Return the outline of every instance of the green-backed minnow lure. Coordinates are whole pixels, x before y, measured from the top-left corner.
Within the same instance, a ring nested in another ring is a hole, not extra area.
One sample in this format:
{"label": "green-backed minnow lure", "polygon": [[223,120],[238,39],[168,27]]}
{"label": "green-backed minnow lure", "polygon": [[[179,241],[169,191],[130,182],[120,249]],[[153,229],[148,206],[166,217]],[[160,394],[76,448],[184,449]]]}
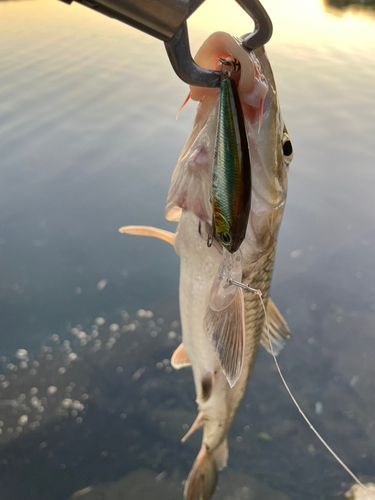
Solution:
{"label": "green-backed minnow lure", "polygon": [[[249,150],[242,108],[236,85],[229,71],[222,71],[222,78],[220,86],[220,98],[212,177],[213,232],[216,234],[222,245],[226,249],[232,254],[238,250],[245,237],[250,210],[251,198],[251,170]],[[222,64],[229,65],[234,69],[234,62],[218,59]]]}

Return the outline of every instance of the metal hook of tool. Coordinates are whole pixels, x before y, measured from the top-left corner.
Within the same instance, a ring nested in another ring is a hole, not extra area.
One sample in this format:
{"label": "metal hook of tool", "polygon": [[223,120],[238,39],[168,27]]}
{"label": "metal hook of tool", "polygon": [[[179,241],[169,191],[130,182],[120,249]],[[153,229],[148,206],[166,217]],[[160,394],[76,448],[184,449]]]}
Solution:
{"label": "metal hook of tool", "polygon": [[[121,21],[164,41],[170,61],[175,72],[183,81],[193,86],[210,87],[220,87],[221,72],[208,70],[199,66],[194,62],[190,50],[186,21],[195,10],[202,4],[205,0],[155,0],[151,2],[142,0],[75,0],[78,2],[103,14]],[[255,30],[241,38],[242,45],[249,50],[254,50],[268,42],[272,34],[272,24],[270,19],[259,0],[235,0],[255,22]],[[70,5],[74,0],[61,0]]]}
{"label": "metal hook of tool", "polygon": [[273,30],[273,26],[271,20],[259,0],[236,0],[253,20],[255,25],[254,31],[241,37],[242,43],[247,49],[254,50],[266,44],[270,40]]}
{"label": "metal hook of tool", "polygon": [[[203,69],[195,63],[191,55],[188,36],[187,26],[185,21],[176,34],[171,40],[165,43],[166,49],[172,66],[176,73],[182,80],[191,85],[205,87],[220,87],[221,72]],[[241,42],[244,47],[250,50],[254,50],[266,44],[271,38],[273,29],[271,20],[259,0],[236,0],[237,2],[253,20],[255,25],[255,30],[251,33],[245,35],[241,38]]]}

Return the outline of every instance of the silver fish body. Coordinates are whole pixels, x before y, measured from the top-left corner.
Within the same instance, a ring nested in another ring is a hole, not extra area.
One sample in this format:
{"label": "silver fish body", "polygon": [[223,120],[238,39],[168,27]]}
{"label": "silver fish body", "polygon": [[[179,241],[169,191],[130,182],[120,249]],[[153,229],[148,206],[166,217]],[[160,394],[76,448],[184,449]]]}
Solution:
{"label": "silver fish body", "polygon": [[[228,453],[227,446],[227,434],[244,393],[254,365],[260,343],[267,347],[264,312],[258,296],[241,290],[237,294],[239,304],[228,311],[229,326],[234,332],[239,328],[241,300],[244,306],[245,339],[243,366],[242,371],[235,385],[231,388],[221,368],[221,364],[209,338],[205,327],[210,289],[215,274],[222,259],[220,245],[208,248],[198,231],[199,221],[210,221],[210,211],[203,212],[209,199],[209,179],[212,168],[212,158],[217,110],[217,102],[211,104],[211,110],[207,112],[210,100],[214,98],[211,90],[192,89],[193,99],[195,91],[200,101],[195,128],[181,156],[173,177],[168,199],[166,215],[175,220],[180,217],[175,244],[175,248],[181,259],[180,278],[180,307],[184,349],[192,367],[196,390],[199,415],[191,430],[203,425],[202,446],[187,480],[184,495],[186,500],[208,500],[215,490],[218,471],[226,465]],[[272,71],[264,49],[259,49],[251,54],[247,53],[228,35],[220,33],[211,36],[198,53],[196,60],[200,64],[213,70],[213,54],[227,53],[241,62],[242,72],[252,66],[254,84],[249,92],[242,89],[247,83],[238,86],[244,112],[252,166],[252,203],[246,237],[241,247],[243,258],[243,272],[242,281],[261,291],[267,309],[275,350],[279,350],[290,334],[288,327],[269,297],[278,233],[282,218],[286,197],[289,158],[285,158],[283,147],[286,131],[281,115]],[[259,117],[256,113],[256,103],[264,98],[262,124],[259,132]],[[198,204],[195,200],[197,191],[202,196]],[[208,395],[207,380],[211,379],[210,390]]]}
{"label": "silver fish body", "polygon": [[[205,314],[208,304],[207,286],[221,261],[221,255],[218,250],[212,251],[197,232],[198,218],[189,212],[183,212],[174,245],[181,259],[180,272],[180,307],[183,332],[183,346],[191,362],[196,389],[198,409],[202,413],[205,433],[203,441],[207,448],[214,451],[224,440],[246,388],[248,380],[254,365],[264,325],[264,313],[258,295],[244,293],[246,337],[245,341],[244,368],[237,383],[231,389],[222,371],[218,358],[213,352],[211,344],[206,334],[202,319]],[[245,267],[243,281],[262,290],[263,300],[267,304],[272,274],[275,251],[271,252]],[[206,400],[202,393],[202,381],[208,373],[214,374],[212,395]]]}
{"label": "silver fish body", "polygon": [[[244,394],[255,363],[261,339],[264,334],[264,312],[258,296],[244,292],[245,318],[245,347],[243,368],[237,383],[231,388],[220,366],[219,358],[214,353],[203,326],[202,320],[208,305],[207,280],[211,278],[221,260],[220,252],[212,253],[197,233],[198,220],[194,214],[183,212],[174,246],[181,257],[180,286],[180,299],[181,319],[183,330],[183,346],[191,362],[197,395],[198,415],[194,428],[203,424],[203,434],[202,447],[186,483],[185,496],[186,500],[199,500],[202,486],[197,485],[198,478],[204,476],[204,484],[207,489],[202,499],[209,500],[216,486],[216,472],[226,466],[228,454],[227,443],[227,434]],[[262,290],[264,300],[267,305],[275,254],[274,247],[270,252],[245,267],[243,281]],[[203,382],[208,375],[212,375],[212,390],[209,398],[203,394]],[[193,248],[199,249],[199,254],[192,252]],[[206,466],[211,463],[211,468]]]}

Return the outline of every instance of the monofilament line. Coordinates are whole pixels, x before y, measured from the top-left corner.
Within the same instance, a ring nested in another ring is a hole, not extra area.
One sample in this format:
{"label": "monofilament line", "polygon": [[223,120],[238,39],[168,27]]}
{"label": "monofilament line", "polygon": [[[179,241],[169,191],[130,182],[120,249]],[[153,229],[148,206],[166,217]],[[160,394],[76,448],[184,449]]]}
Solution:
{"label": "monofilament line", "polygon": [[375,497],[370,493],[368,489],[358,478],[346,465],[338,456],[327,443],[318,432],[304,413],[291,392],[288,385],[283,376],[280,368],[275,354],[273,348],[270,335],[269,327],[266,310],[262,297],[261,292],[259,291],[255,292],[259,297],[264,311],[269,343],[271,352],[279,375],[288,393],[296,407],[313,432],[325,447],[337,461],[354,480],[365,492],[368,498],[375,500]]}
{"label": "monofilament line", "polygon": [[307,417],[299,405],[292,393],[282,373],[272,346],[266,309],[262,298],[262,294],[261,290],[252,288],[249,286],[229,278],[228,283],[239,287],[258,295],[264,312],[271,354],[272,354],[278,373],[288,393],[299,412],[320,441],[336,460],[344,469],[365,492],[368,498],[375,500],[375,497],[370,493],[368,489],[338,456],[318,432]]}

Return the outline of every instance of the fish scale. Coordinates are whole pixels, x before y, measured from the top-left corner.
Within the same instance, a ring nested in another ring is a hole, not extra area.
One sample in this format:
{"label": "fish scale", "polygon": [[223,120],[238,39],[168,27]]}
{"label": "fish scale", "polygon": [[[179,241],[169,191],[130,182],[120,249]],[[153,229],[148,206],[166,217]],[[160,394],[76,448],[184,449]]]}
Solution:
{"label": "fish scale", "polygon": [[[227,394],[228,400],[227,405],[230,409],[224,427],[222,436],[224,437],[229,429],[237,409],[241,401],[241,397],[245,389],[252,372],[256,359],[265,320],[264,312],[258,296],[249,292],[244,292],[246,335],[244,369],[239,379],[233,388]],[[275,247],[273,250],[257,262],[251,264],[247,267],[244,261],[245,268],[243,281],[253,287],[262,291],[262,297],[266,308],[267,307],[275,256]]]}

